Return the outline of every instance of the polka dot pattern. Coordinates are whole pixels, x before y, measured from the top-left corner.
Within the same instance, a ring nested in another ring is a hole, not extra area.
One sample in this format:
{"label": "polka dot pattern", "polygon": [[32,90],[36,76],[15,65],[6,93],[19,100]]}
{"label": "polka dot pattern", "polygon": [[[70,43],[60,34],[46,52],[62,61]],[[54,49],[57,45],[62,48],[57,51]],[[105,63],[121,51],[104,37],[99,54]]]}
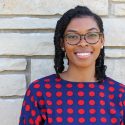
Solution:
{"label": "polka dot pattern", "polygon": [[108,78],[105,80],[100,84],[96,82],[92,83],[93,82],[71,82],[63,80],[59,78],[57,78],[55,74],[36,80],[31,84],[30,85],[26,92],[23,103],[22,104],[22,108],[19,123],[19,125],[44,125],[44,124],[46,120],[46,125],[57,125],[61,124],[70,125],[83,125],[83,124],[87,125],[91,124],[98,125],[125,125],[125,119],[124,121],[125,111],[125,85],[122,84],[115,81],[110,78],[106,77]]}

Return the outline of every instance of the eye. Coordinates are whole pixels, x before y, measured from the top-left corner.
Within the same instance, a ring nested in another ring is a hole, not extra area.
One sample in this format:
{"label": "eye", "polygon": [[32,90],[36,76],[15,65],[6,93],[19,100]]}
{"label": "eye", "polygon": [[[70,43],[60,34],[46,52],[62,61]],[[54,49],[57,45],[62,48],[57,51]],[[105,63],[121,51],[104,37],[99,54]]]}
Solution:
{"label": "eye", "polygon": [[66,37],[68,39],[73,39],[74,40],[79,38],[80,37],[76,34],[67,34]]}
{"label": "eye", "polygon": [[97,33],[89,33],[85,35],[87,36],[85,37],[90,38],[96,38],[100,35]]}

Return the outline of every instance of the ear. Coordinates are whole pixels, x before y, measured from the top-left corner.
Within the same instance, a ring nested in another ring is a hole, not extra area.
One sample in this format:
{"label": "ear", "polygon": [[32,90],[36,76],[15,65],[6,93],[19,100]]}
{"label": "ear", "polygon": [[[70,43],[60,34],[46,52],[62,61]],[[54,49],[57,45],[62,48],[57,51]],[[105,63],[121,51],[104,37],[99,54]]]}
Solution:
{"label": "ear", "polygon": [[62,38],[60,40],[60,46],[64,52],[63,48],[64,49],[64,42]]}
{"label": "ear", "polygon": [[103,48],[105,41],[104,35],[102,38],[101,36],[101,41],[102,47],[100,48]]}

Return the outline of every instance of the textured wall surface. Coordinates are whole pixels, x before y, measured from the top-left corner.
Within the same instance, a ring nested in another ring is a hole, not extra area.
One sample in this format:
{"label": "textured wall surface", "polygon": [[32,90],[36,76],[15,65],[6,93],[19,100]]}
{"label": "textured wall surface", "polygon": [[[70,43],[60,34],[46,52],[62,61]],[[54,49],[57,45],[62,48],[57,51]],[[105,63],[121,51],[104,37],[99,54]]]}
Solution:
{"label": "textured wall surface", "polygon": [[34,80],[49,74],[54,73],[53,64],[53,56],[54,52],[53,43],[53,35],[56,22],[62,14],[70,8],[79,5],[85,5],[91,8],[95,12],[101,16],[104,22],[105,36],[106,56],[106,60],[105,62],[108,67],[107,72],[108,75],[121,82],[125,83],[125,0],[53,0],[51,3],[50,0],[0,0],[0,80],[1,78],[0,87],[0,125],[18,125],[18,121],[23,97],[29,83]]}

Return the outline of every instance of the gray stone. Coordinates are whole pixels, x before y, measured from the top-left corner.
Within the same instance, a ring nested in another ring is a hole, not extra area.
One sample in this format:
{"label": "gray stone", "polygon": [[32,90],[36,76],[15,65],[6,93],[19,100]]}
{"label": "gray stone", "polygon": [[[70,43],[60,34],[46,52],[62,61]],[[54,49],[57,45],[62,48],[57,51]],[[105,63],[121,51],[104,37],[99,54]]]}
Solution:
{"label": "gray stone", "polygon": [[1,123],[0,124],[3,125],[18,125],[19,123],[19,117],[21,112],[22,100],[23,99],[0,99],[0,112],[1,110],[0,115],[0,119]]}
{"label": "gray stone", "polygon": [[26,65],[27,65],[26,59],[19,59],[5,58],[0,58],[0,72],[4,71],[15,70],[25,70],[26,69]]}
{"label": "gray stone", "polygon": [[119,59],[121,58],[117,59],[109,58],[110,59],[106,59],[105,63],[107,66],[107,75],[116,80],[119,82],[124,83],[125,85],[125,59]]}
{"label": "gray stone", "polygon": [[59,19],[57,18],[35,18],[31,17],[33,18],[29,17],[14,17],[12,18],[0,18],[0,29],[54,29],[57,21]]}
{"label": "gray stone", "polygon": [[125,3],[121,4],[113,4],[112,7],[112,13],[117,16],[125,16]]}
{"label": "gray stone", "polygon": [[25,75],[18,74],[20,75],[16,74],[16,75],[11,74],[9,75],[0,75],[0,81],[1,79],[0,88],[0,96],[7,96],[20,95],[24,95],[26,88],[26,82]]}
{"label": "gray stone", "polygon": [[51,33],[31,33],[27,34],[13,33],[1,33],[0,36],[1,41],[0,42],[0,55],[25,55],[29,56],[36,55],[44,55],[53,54],[53,34]]}
{"label": "gray stone", "polygon": [[43,0],[45,1],[37,0],[25,0],[27,1],[21,0],[13,0],[15,1],[9,0],[2,0],[0,6],[0,14],[7,14],[30,15],[49,15],[62,14],[69,9],[76,6],[77,5],[85,5],[91,8],[95,11],[101,15],[107,15],[108,13],[108,0],[97,0],[95,1],[87,0],[81,1],[83,0],[62,0],[64,1],[57,0],[53,0],[51,3],[50,0]]}
{"label": "gray stone", "polygon": [[[42,78],[43,77],[54,73],[55,75],[54,63],[53,59],[32,59],[31,62],[31,81],[33,81],[39,78]],[[67,59],[64,60],[65,70],[66,70],[68,66],[67,65]]]}
{"label": "gray stone", "polygon": [[111,18],[107,19],[103,19],[104,24],[105,38],[105,45],[108,46],[125,46],[125,38],[124,31],[125,33],[125,28],[124,21],[125,23],[125,18],[120,19],[118,18]]}

